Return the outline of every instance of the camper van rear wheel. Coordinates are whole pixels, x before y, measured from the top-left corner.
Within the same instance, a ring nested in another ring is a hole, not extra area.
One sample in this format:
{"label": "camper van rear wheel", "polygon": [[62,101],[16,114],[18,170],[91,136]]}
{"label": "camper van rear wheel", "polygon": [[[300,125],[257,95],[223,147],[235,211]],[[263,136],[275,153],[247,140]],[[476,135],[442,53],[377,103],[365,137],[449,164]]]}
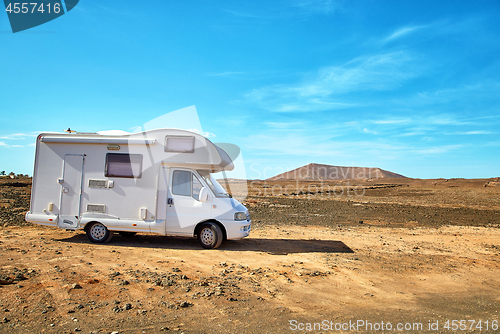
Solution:
{"label": "camper van rear wheel", "polygon": [[91,242],[98,243],[105,243],[111,240],[113,234],[101,223],[97,222],[94,222],[87,228],[86,233],[88,238]]}
{"label": "camper van rear wheel", "polygon": [[223,240],[223,234],[221,228],[217,224],[209,222],[210,223],[204,223],[200,228],[197,235],[198,241],[202,247],[208,249],[215,248],[219,247]]}

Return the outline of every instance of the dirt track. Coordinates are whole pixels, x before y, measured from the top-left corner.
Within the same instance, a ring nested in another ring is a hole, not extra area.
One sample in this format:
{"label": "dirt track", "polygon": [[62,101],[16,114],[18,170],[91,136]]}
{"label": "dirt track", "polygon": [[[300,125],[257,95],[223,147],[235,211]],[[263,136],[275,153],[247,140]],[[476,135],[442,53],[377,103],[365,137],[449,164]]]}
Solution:
{"label": "dirt track", "polygon": [[[442,329],[446,319],[483,320],[500,320],[499,272],[500,234],[498,213],[499,187],[464,186],[452,192],[469,200],[449,204],[448,186],[434,190],[427,196],[413,196],[434,186],[414,184],[407,187],[382,188],[362,197],[316,198],[309,201],[304,194],[296,196],[258,196],[254,193],[246,200],[255,223],[250,239],[226,242],[219,250],[202,250],[194,239],[167,238],[146,234],[127,239],[116,235],[108,245],[89,244],[83,232],[68,232],[49,228],[14,226],[13,220],[0,230],[0,282],[0,333],[48,332],[153,333],[160,331],[192,333],[245,333],[292,332],[290,322],[311,323],[328,319],[332,324],[360,320],[376,323],[423,323],[423,330],[406,332],[427,332],[428,323],[439,321],[439,332],[453,332]],[[3,194],[22,191],[22,187],[2,187]],[[491,201],[492,209],[477,207],[486,200]],[[363,327],[357,332],[371,332]],[[427,202],[430,195],[434,204]]]}

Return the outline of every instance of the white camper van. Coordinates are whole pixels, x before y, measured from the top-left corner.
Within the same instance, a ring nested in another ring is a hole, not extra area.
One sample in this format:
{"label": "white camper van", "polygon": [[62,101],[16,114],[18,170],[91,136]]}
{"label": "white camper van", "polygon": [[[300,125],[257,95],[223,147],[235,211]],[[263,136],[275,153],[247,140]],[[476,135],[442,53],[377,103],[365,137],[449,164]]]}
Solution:
{"label": "white camper van", "polygon": [[196,237],[203,248],[217,248],[224,239],[239,239],[248,236],[251,228],[251,220],[247,209],[225,191],[211,173],[232,170],[234,166],[230,156],[222,149],[203,136],[189,131],[174,129],[159,129],[139,133],[116,135],[89,133],[41,133],[37,138],[30,211],[26,215],[26,221],[37,224],[57,227],[68,230],[84,229],[89,240],[96,243],[105,243],[117,232],[124,236],[132,236],[138,232],[151,232],[163,235]]}

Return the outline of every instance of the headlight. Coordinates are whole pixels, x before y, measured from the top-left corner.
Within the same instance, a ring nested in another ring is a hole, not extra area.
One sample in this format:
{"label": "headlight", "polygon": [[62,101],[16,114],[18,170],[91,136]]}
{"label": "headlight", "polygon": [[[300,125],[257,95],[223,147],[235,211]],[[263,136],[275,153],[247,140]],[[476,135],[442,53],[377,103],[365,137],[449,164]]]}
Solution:
{"label": "headlight", "polygon": [[238,212],[236,213],[235,214],[234,219],[239,221],[246,220],[246,216],[245,212]]}

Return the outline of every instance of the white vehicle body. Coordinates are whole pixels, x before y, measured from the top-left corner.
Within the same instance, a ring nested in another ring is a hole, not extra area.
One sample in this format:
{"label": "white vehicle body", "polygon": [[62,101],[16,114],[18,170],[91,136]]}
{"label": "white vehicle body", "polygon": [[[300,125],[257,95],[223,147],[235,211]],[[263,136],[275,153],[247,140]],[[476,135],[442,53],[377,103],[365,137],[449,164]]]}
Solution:
{"label": "white vehicle body", "polygon": [[120,135],[109,135],[76,133],[66,134],[42,133],[37,138],[30,211],[26,215],[26,222],[72,230],[86,228],[98,222],[110,231],[131,232],[152,232],[162,235],[185,236],[192,237],[198,235],[200,226],[207,221],[220,227],[225,239],[240,239],[249,235],[251,221],[247,209],[235,199],[230,197],[210,174],[234,168],[232,160],[226,152],[201,135],[189,131],[174,129],[159,129],[139,133]]}

